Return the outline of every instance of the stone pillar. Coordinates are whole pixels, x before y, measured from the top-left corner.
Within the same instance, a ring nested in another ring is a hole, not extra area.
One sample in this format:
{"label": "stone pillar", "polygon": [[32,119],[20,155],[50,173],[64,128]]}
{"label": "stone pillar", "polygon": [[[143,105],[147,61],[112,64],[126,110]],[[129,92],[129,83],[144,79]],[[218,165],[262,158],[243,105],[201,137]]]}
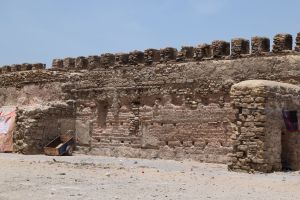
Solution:
{"label": "stone pillar", "polygon": [[257,37],[252,37],[251,40],[251,49],[252,47],[251,52],[253,54],[260,54],[268,52],[270,52],[270,39],[265,37],[259,37],[255,36]]}
{"label": "stone pillar", "polygon": [[75,59],[75,68],[78,69],[87,69],[88,63],[88,62],[86,58],[82,56],[78,57]]}
{"label": "stone pillar", "polygon": [[63,62],[63,67],[67,69],[74,69],[75,67],[75,59],[73,58],[68,57],[64,59]]}
{"label": "stone pillar", "polygon": [[184,46],[182,47],[180,52],[178,52],[176,59],[176,61],[185,61],[187,59],[192,59],[193,57],[194,51],[194,47],[188,46]]}
{"label": "stone pillar", "polygon": [[194,59],[197,60],[202,60],[204,58],[210,58],[212,54],[211,53],[212,49],[211,51],[211,45],[206,44],[202,44],[195,48],[194,53]]}
{"label": "stone pillar", "polygon": [[223,58],[221,57],[226,56],[230,55],[230,43],[226,42],[227,41],[216,40],[212,42],[212,54],[214,58]]}
{"label": "stone pillar", "polygon": [[296,51],[300,52],[300,32],[299,32],[296,37],[296,42],[295,51]]}
{"label": "stone pillar", "polygon": [[144,63],[144,53],[140,51],[132,51],[134,52],[130,52],[129,55],[128,60],[129,64],[134,65],[136,65]]}
{"label": "stone pillar", "polygon": [[61,59],[53,59],[52,64],[52,68],[61,69],[63,68],[63,60]]}
{"label": "stone pillar", "polygon": [[250,44],[249,40],[248,40],[241,38],[236,38],[231,40],[231,54],[233,57],[237,57],[244,54],[249,54],[249,44]]}
{"label": "stone pillar", "polygon": [[161,49],[160,50],[160,62],[167,62],[173,60],[177,59],[176,58],[177,53],[177,49],[176,48],[168,47],[167,48]]}
{"label": "stone pillar", "polygon": [[292,50],[292,44],[293,42],[292,35],[288,34],[279,34],[275,35],[273,43],[273,47],[272,51],[275,53],[277,53],[281,52],[285,50]]}
{"label": "stone pillar", "polygon": [[146,49],[144,52],[144,59],[146,64],[150,65],[155,62],[159,62],[160,60],[160,54],[159,50],[155,49]]}

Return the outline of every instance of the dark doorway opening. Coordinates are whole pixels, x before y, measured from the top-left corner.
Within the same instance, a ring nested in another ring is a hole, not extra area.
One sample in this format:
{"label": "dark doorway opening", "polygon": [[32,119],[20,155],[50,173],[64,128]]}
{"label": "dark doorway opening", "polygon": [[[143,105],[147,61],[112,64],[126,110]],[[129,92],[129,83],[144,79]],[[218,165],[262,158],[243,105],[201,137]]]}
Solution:
{"label": "dark doorway opening", "polygon": [[299,133],[298,120],[297,111],[282,111],[285,127],[286,128],[282,130],[281,137],[281,156],[282,170],[285,171],[298,170],[299,166],[298,155],[298,147],[299,149],[298,141],[300,137],[299,138],[300,131]]}
{"label": "dark doorway opening", "polygon": [[286,110],[282,111],[282,113],[285,125],[287,130],[290,131],[298,131],[298,120],[297,111],[289,111]]}

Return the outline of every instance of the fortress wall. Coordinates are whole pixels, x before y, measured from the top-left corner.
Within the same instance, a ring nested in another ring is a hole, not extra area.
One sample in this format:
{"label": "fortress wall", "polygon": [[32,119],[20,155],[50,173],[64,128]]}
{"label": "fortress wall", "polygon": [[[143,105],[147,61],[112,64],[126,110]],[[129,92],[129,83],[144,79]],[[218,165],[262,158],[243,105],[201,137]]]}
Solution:
{"label": "fortress wall", "polygon": [[232,131],[230,122],[235,113],[230,104],[229,91],[232,85],[241,81],[251,79],[266,79],[299,84],[300,55],[284,55],[271,57],[254,57],[229,60],[161,64],[157,64],[154,71],[152,66],[132,66],[117,68],[113,70],[88,72],[85,76],[88,80],[71,84],[66,84],[64,91],[69,94],[70,99],[77,99],[77,126],[86,128],[79,134],[86,135],[84,146],[89,147],[87,152],[98,155],[176,159],[185,159],[189,158],[201,161],[226,163],[229,159],[228,155],[232,150],[230,135]]}
{"label": "fortress wall", "polygon": [[[170,47],[159,50],[149,49],[143,52],[139,51],[119,54],[105,54],[98,56],[81,57],[74,59],[70,58],[53,60],[53,68],[33,70],[4,72],[0,76],[0,91],[2,104],[32,105],[55,100],[63,101],[74,100],[76,116],[75,123],[79,147],[81,152],[103,155],[155,158],[180,159],[192,158],[199,161],[224,163],[228,161],[232,146],[230,137],[232,130],[230,122],[235,113],[230,104],[231,100],[229,92],[232,85],[244,80],[255,79],[273,80],[295,84],[300,84],[300,55],[297,50],[298,42],[295,51],[291,51],[291,37],[287,34],[282,34],[275,37],[273,46],[274,52],[270,52],[270,44],[269,39],[261,37],[252,38],[251,43],[245,39],[234,39],[230,44],[224,41],[215,41],[210,45],[201,45],[197,47],[184,47],[179,51]],[[13,100],[26,95],[25,101],[19,101]]]}
{"label": "fortress wall", "polygon": [[[55,70],[48,70],[21,72],[16,72],[1,75],[2,80],[13,78],[18,82],[1,82],[9,86],[2,86],[3,94],[10,90],[17,92],[3,102],[9,103],[18,92],[25,92],[31,87],[39,92],[29,94],[28,99],[40,98],[44,101],[61,100],[59,101],[75,100],[76,115],[75,126],[78,138],[79,150],[89,154],[134,157],[174,159],[192,159],[207,162],[227,163],[232,149],[230,135],[232,131],[230,122],[234,112],[230,105],[230,100],[229,92],[232,85],[241,81],[251,79],[266,79],[299,84],[300,55],[294,54],[276,56],[254,57],[241,58],[230,60],[208,60],[199,62],[163,63],[148,66],[142,65],[127,65],[104,70],[81,71]],[[31,135],[33,141],[40,136]],[[29,101],[26,105],[30,105],[34,102]],[[19,131],[26,131],[20,127]]]}

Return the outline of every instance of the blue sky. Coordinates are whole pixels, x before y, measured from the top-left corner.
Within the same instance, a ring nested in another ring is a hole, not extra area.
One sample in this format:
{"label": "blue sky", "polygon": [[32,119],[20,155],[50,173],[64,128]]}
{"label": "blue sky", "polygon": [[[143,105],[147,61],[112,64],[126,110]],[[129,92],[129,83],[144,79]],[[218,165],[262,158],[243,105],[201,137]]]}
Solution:
{"label": "blue sky", "polygon": [[294,0],[105,0],[0,0],[0,65],[29,62],[42,62],[50,65],[53,58],[58,58],[97,55],[108,52],[128,52],[136,49],[141,50],[149,48],[160,48],[171,46],[179,49],[183,45],[190,45],[195,46],[202,43],[209,43],[213,40],[218,39],[229,40],[235,37],[242,37],[249,38],[256,35],[267,36],[271,38],[277,33],[287,32],[296,35],[300,30],[300,0]]}

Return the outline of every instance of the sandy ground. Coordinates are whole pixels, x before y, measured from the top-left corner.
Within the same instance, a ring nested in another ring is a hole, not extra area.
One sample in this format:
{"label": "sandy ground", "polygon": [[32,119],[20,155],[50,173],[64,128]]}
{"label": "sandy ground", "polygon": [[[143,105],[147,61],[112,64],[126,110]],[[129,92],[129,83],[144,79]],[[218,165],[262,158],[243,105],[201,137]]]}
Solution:
{"label": "sandy ground", "polygon": [[201,199],[244,200],[253,199],[257,200],[262,199],[266,200],[270,199],[275,200],[284,199],[293,200],[300,199],[300,173],[298,172],[263,174],[251,174],[228,172],[226,165],[206,164],[189,161],[182,162],[161,160],[149,160],[120,158],[98,157],[79,155],[68,157],[49,157],[41,155],[35,156],[28,156],[13,154],[0,154],[0,200],[18,200],[77,199],[92,200],[96,199],[107,200],[112,199],[127,200],[136,200],[140,199],[147,200],[176,200],[181,199],[188,200]]}

